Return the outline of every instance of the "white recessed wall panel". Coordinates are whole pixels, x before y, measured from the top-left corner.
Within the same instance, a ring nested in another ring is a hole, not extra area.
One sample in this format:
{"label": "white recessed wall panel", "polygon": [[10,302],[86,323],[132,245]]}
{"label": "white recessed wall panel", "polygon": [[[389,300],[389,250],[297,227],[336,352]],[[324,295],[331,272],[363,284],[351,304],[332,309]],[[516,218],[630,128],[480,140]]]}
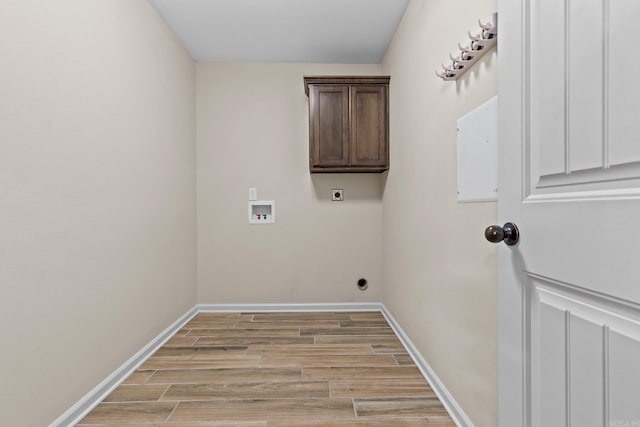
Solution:
{"label": "white recessed wall panel", "polygon": [[496,96],[489,100],[457,120],[457,196],[459,202],[481,202],[497,200],[497,176],[498,168],[497,163],[498,159],[497,144],[497,108],[498,100]]}

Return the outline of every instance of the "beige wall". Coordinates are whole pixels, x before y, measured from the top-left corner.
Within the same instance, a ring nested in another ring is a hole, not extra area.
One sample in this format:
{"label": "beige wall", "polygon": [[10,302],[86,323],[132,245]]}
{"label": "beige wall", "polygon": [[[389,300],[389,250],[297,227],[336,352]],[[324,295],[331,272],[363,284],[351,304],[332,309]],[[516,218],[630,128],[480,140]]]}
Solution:
{"label": "beige wall", "polygon": [[0,2],[0,95],[0,340],[1,344],[0,383],[0,426],[42,426],[51,422],[196,303],[195,266],[195,70],[191,59],[145,0],[76,0],[56,1],[12,0]]}
{"label": "beige wall", "polygon": [[[496,93],[495,51],[458,83],[442,83],[432,73],[480,19],[495,11],[495,0],[453,2],[412,0],[382,65],[215,63],[195,65],[145,0],[70,0],[63,2],[17,0],[0,3],[2,78],[0,82],[0,300],[2,353],[0,401],[12,402],[0,411],[0,424],[18,426],[47,425],[195,303],[298,303],[383,301],[478,427],[496,425],[495,253],[482,237],[482,229],[495,219],[495,204],[456,204],[455,120]],[[303,75],[391,74],[391,171],[387,174],[308,174],[308,109],[302,81]],[[278,222],[272,226],[247,225],[247,187],[257,187],[259,199],[276,200]],[[329,189],[344,188],[346,201],[331,202]],[[360,276],[369,279],[370,288],[363,293],[354,286]]]}
{"label": "beige wall", "polygon": [[[200,303],[291,303],[377,301],[381,299],[382,274],[381,199],[380,174],[310,174],[308,170],[308,108],[303,83],[303,75],[362,74],[380,74],[380,65],[283,64],[270,63],[202,63],[197,65],[198,217],[198,282]],[[247,203],[249,187],[257,187],[259,200],[276,200],[277,223],[273,225],[248,225]],[[331,188],[344,188],[345,202],[331,202],[330,195]],[[357,289],[356,282],[361,277],[368,278],[370,288],[364,292]]]}
{"label": "beige wall", "polygon": [[492,52],[458,82],[442,82],[433,72],[456,51],[458,42],[465,42],[467,30],[477,32],[477,18],[487,20],[496,9],[496,0],[469,0],[452,2],[447,0],[412,0],[384,59],[383,72],[391,75],[390,101],[391,133],[391,169],[387,177],[383,200],[384,277],[384,302],[477,427],[496,426],[496,288],[495,251],[483,238],[483,228],[495,221],[495,203],[458,204],[456,200],[456,119],[496,94],[496,52]]}

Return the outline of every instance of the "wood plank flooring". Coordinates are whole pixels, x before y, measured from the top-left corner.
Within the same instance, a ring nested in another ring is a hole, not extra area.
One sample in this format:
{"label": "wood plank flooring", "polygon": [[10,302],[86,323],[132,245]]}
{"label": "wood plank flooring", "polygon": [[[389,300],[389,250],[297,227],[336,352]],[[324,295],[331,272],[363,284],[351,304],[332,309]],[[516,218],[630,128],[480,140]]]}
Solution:
{"label": "wood plank flooring", "polygon": [[454,427],[454,424],[380,312],[354,312],[345,313],[200,313],[191,320],[80,422],[77,426],[128,427],[207,427],[226,426],[249,427],[361,427],[370,426],[419,427]]}

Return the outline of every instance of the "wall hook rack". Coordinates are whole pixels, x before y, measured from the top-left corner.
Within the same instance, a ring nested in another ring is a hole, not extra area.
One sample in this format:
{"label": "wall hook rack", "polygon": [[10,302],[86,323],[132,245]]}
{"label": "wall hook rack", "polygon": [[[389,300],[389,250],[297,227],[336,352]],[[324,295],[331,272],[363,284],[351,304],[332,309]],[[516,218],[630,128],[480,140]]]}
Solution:
{"label": "wall hook rack", "polygon": [[469,45],[463,46],[458,42],[458,48],[460,52],[457,56],[449,55],[451,62],[449,65],[442,64],[442,71],[435,70],[436,75],[440,78],[446,81],[458,80],[463,75],[485,54],[493,48],[497,43],[497,32],[498,26],[497,13],[493,13],[491,22],[487,23],[483,23],[478,19],[478,23],[481,30],[478,34],[474,35],[468,30],[468,36],[470,40]]}

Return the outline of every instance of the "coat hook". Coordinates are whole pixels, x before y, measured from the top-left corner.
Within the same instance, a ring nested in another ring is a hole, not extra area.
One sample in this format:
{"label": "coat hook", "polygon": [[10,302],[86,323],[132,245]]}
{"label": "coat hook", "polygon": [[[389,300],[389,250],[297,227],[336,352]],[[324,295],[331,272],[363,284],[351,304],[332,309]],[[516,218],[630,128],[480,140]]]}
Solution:
{"label": "coat hook", "polygon": [[472,41],[471,46],[472,51],[478,51],[483,49],[484,47],[484,45],[477,40],[473,40],[475,41]]}
{"label": "coat hook", "polygon": [[458,62],[464,60],[464,58],[460,55],[456,57],[455,57],[450,53],[449,52],[449,57],[452,62]]}
{"label": "coat hook", "polygon": [[479,19],[478,21],[479,25],[482,30],[481,34],[481,38],[486,40],[491,39],[495,36],[495,25],[492,23],[483,24]]}
{"label": "coat hook", "polygon": [[452,66],[446,66],[443,64],[441,64],[443,71],[444,78],[447,78],[455,76],[455,71]]}
{"label": "coat hook", "polygon": [[492,26],[493,28],[493,23],[489,22],[490,23],[483,24],[481,20],[479,19],[478,18],[478,23],[481,29],[484,30],[491,30]]}
{"label": "coat hook", "polygon": [[453,54],[449,53],[449,57],[451,64],[447,66],[441,63],[442,71],[436,70],[435,74],[444,80],[456,80],[461,76],[480,58],[497,43],[497,14],[493,14],[490,23],[483,23],[479,18],[478,23],[481,30],[479,34],[473,35],[470,30],[467,33],[470,40],[469,45],[464,46],[460,43],[456,44],[459,50],[457,57]]}
{"label": "coat hook", "polygon": [[436,69],[435,73],[439,78],[443,79],[447,79],[455,76],[455,73],[452,71],[448,70],[445,72],[440,73]]}

